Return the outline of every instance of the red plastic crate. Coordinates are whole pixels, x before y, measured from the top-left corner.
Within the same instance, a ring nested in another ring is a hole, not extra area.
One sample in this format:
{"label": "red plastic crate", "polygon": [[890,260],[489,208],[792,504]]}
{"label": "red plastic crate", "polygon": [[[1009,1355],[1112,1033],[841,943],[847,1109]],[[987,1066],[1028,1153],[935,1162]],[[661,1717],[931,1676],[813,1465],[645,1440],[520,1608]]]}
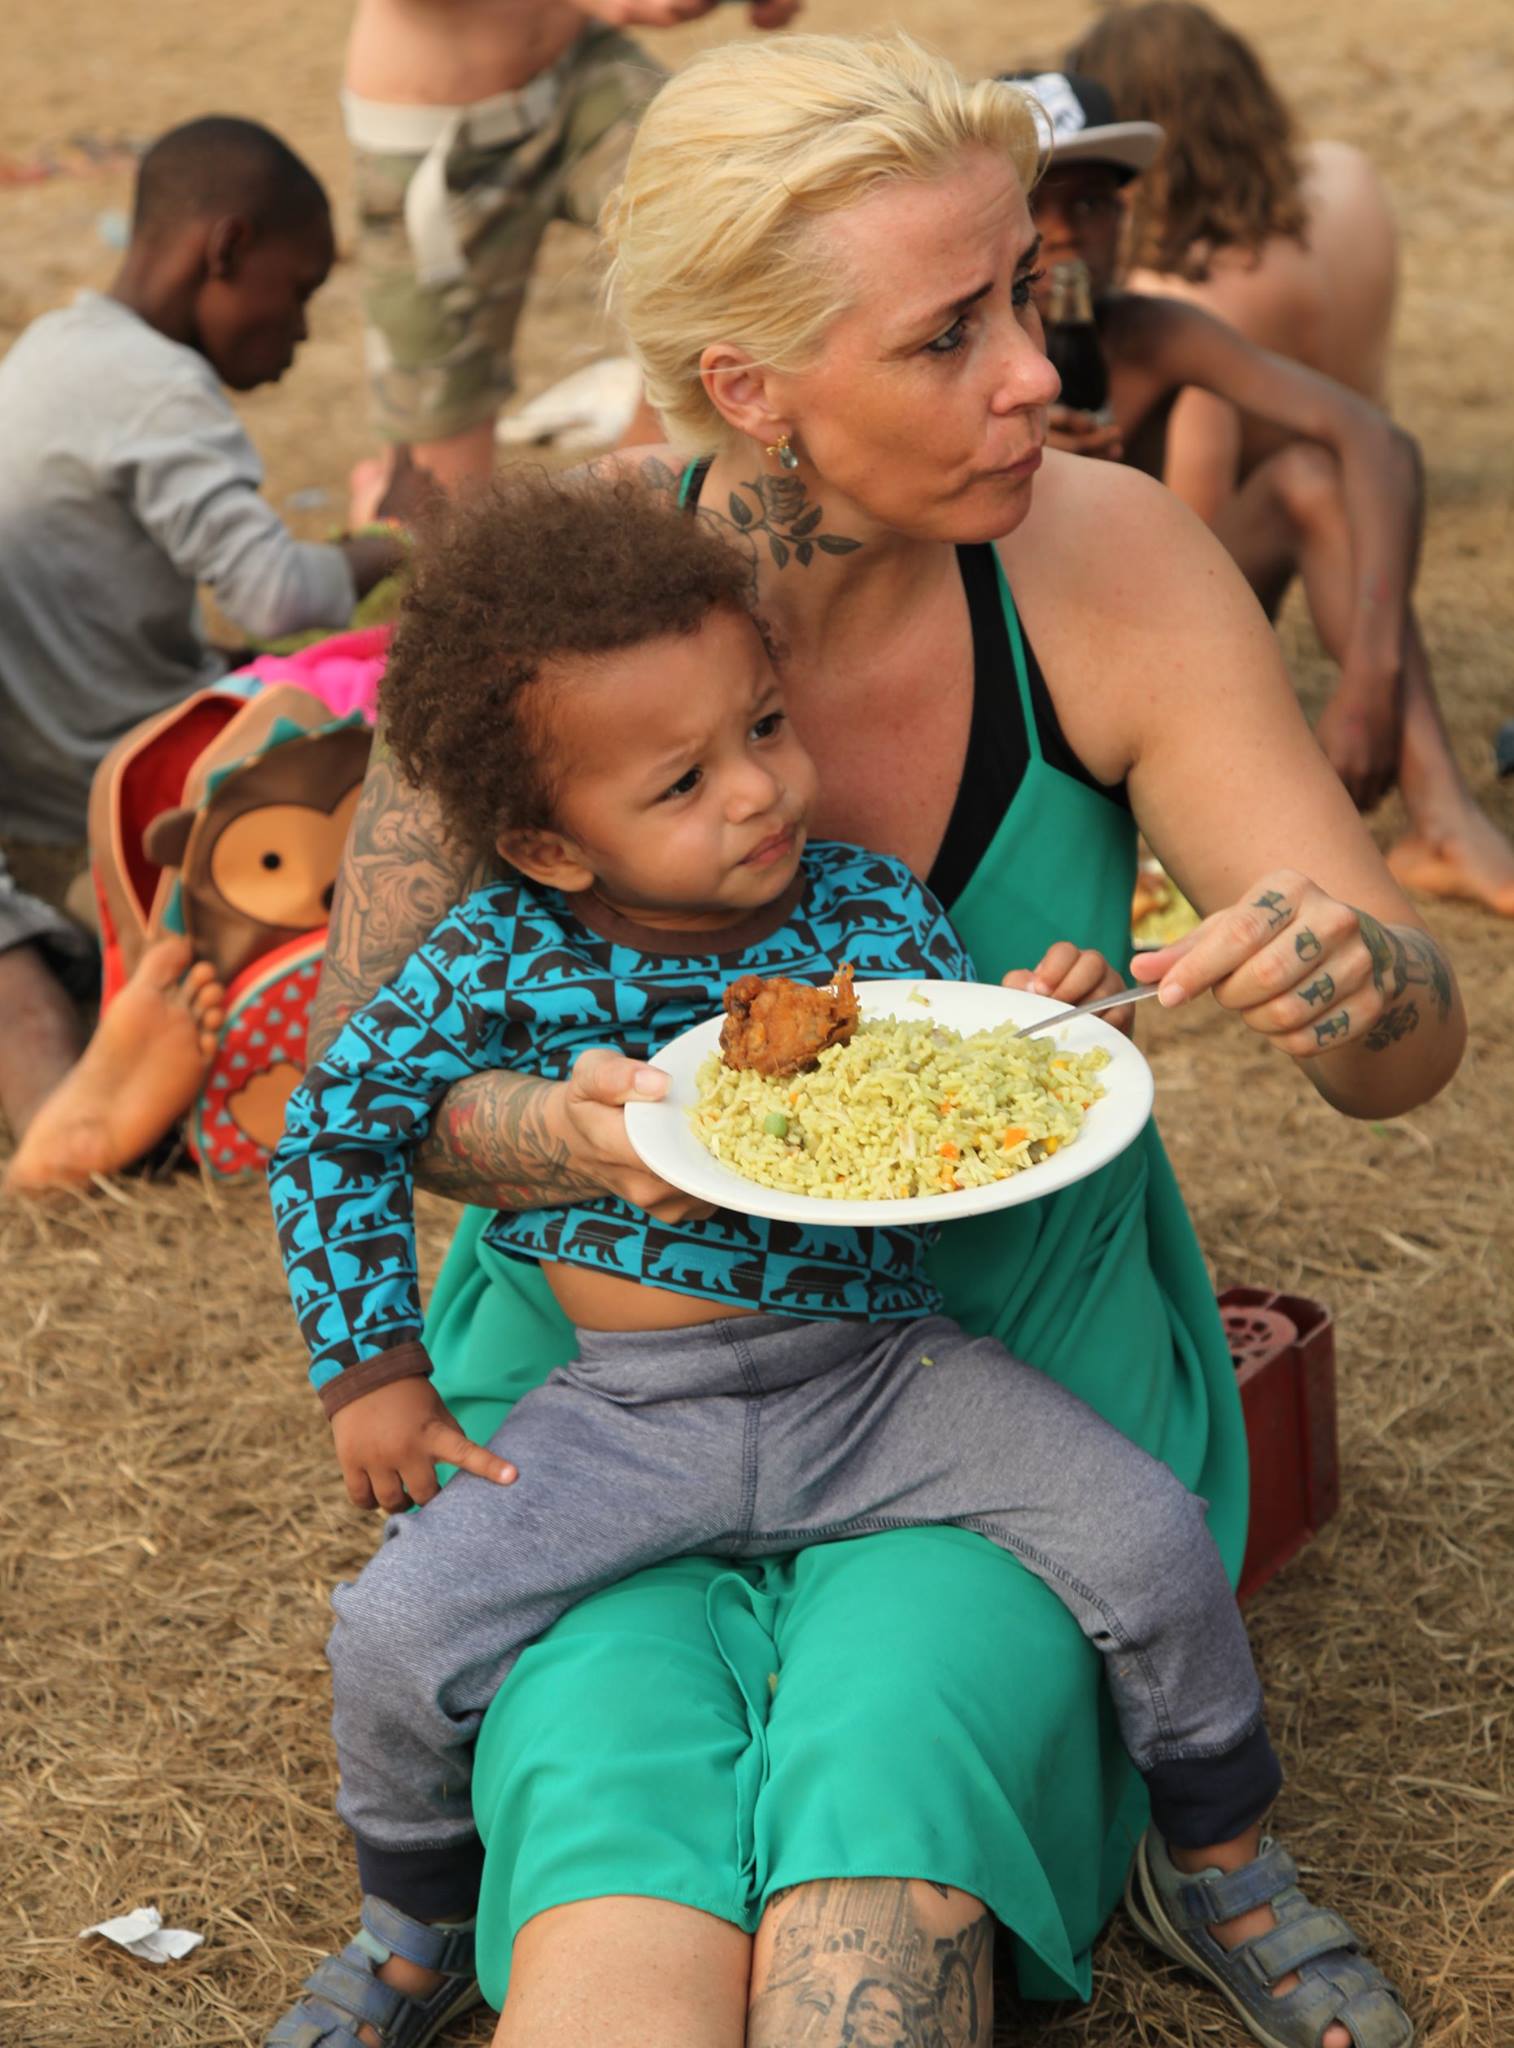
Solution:
{"label": "red plastic crate", "polygon": [[1329,1310],[1317,1302],[1260,1288],[1232,1287],[1218,1297],[1237,1372],[1248,1440],[1251,1488],[1250,1526],[1238,1596],[1244,1601],[1295,1556],[1327,1523],[1339,1507],[1340,1492],[1332,1320]]}

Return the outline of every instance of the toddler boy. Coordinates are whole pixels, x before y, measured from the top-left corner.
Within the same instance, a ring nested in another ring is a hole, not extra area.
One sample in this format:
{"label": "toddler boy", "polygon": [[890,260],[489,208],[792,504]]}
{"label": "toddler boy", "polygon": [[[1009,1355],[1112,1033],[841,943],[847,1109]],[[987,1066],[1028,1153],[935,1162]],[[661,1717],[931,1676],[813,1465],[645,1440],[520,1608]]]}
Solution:
{"label": "toddler boy", "polygon": [[[368,1934],[316,1973],[285,2029],[350,2011],[353,1979],[393,1952],[446,1973],[433,1998],[458,1997],[459,1932],[472,1910],[481,1854],[469,1802],[470,1749],[480,1718],[518,1651],[580,1597],[656,1560],[694,1550],[755,1557],[913,1522],[955,1521],[1007,1547],[1060,1598],[1103,1654],[1124,1735],[1169,1839],[1201,1846],[1238,1837],[1270,1803],[1279,1782],[1246,1638],[1199,1499],[1057,1383],[944,1318],[924,1261],[932,1230],[801,1228],[737,1213],[664,1223],[612,1197],[494,1217],[486,1235],[504,1256],[538,1261],[578,1337],[578,1357],[521,1400],[487,1448],[465,1444],[429,1383],[415,1263],[410,1156],[446,1088],[469,1073],[504,1066],[541,1075],[535,1127],[555,1147],[563,1085],[581,1051],[612,1040],[638,1059],[720,1007],[724,987],[744,972],[822,982],[845,956],[860,978],[972,978],[973,968],[937,904],[898,861],[805,837],[816,773],[788,723],[763,632],[746,607],[746,568],[714,533],[636,483],[561,483],[522,472],[438,537],[418,563],[386,679],[388,737],[405,772],[436,795],[460,839],[503,854],[515,873],[469,897],[339,1036],[293,1099],[271,1189],[290,1286],[352,1497],[416,1500],[355,1584],[338,1589],[332,1646],[342,1813],[356,1835]],[[794,1283],[797,1267],[826,1269],[833,1301],[819,1321]],[[443,1446],[465,1469],[438,1494],[432,1467]]]}

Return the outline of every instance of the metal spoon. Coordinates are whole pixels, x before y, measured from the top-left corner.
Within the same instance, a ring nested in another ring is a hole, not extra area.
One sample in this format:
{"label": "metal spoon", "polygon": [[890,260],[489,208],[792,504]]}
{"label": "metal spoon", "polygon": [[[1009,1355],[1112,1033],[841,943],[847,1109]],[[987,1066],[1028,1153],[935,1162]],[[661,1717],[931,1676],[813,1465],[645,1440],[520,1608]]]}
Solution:
{"label": "metal spoon", "polygon": [[1012,1035],[1017,1039],[1035,1035],[1082,1015],[1091,1015],[1137,1002],[1156,995],[1161,984],[1147,984],[1128,987],[1057,1012],[1033,1022]]}

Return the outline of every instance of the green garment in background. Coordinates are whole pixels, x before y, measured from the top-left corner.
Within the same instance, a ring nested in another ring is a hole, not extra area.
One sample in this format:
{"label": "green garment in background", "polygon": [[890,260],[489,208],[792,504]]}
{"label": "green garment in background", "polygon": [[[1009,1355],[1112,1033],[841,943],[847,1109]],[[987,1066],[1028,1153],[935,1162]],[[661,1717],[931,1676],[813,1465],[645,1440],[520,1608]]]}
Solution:
{"label": "green garment in background", "polygon": [[[955,1885],[983,1899],[1012,1934],[1019,1986],[1026,1997],[1087,1996],[1090,1946],[1114,1903],[1145,1815],[1145,1791],[1119,1744],[1096,1654],[1049,1591],[985,1538],[941,1527],[869,1536],[753,1564],[708,1557],[673,1560],[585,1600],[523,1654],[486,1718],[477,1753],[475,1809],[488,1852],[478,1930],[484,1989],[502,2003],[515,1931],[544,1907],[619,1892],[669,1898],[753,1928],[772,1892],[815,1877],[917,1876]],[[1200,1251],[1154,1126],[1099,1174],[1050,1198],[945,1228],[935,1264],[948,1311],[1062,1381],[1211,1501],[1211,1525],[1234,1577],[1244,1548],[1247,1460],[1234,1374]],[[1013,604],[1003,587],[1031,761],[988,854],[949,913],[985,981],[1037,962],[1052,941],[1069,937],[1125,961],[1136,839],[1128,811],[1041,758]],[[487,1439],[517,1397],[572,1354],[572,1336],[537,1270],[480,1245],[485,1211],[466,1212],[435,1290],[427,1331],[438,1389],[471,1436]]]}

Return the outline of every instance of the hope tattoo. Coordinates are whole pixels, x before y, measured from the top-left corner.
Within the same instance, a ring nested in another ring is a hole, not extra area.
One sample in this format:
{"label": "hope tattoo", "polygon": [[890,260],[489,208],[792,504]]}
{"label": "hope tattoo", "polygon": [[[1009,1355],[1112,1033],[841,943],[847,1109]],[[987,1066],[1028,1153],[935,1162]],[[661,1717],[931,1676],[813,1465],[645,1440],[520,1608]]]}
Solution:
{"label": "hope tattoo", "polygon": [[1313,1007],[1321,1006],[1332,1001],[1335,995],[1335,985],[1332,977],[1327,973],[1322,973],[1314,982],[1300,991],[1301,998]]}
{"label": "hope tattoo", "polygon": [[1295,950],[1300,960],[1306,964],[1311,963],[1323,953],[1323,946],[1316,936],[1306,928],[1295,937]]}
{"label": "hope tattoo", "polygon": [[1267,916],[1270,929],[1274,931],[1287,922],[1293,914],[1293,910],[1283,895],[1276,891],[1266,891],[1259,898],[1254,900],[1253,907],[1262,909]]}
{"label": "hope tattoo", "polygon": [[1349,1012],[1343,1011],[1316,1024],[1312,1027],[1318,1044],[1324,1045],[1347,1034],[1350,1028]]}

